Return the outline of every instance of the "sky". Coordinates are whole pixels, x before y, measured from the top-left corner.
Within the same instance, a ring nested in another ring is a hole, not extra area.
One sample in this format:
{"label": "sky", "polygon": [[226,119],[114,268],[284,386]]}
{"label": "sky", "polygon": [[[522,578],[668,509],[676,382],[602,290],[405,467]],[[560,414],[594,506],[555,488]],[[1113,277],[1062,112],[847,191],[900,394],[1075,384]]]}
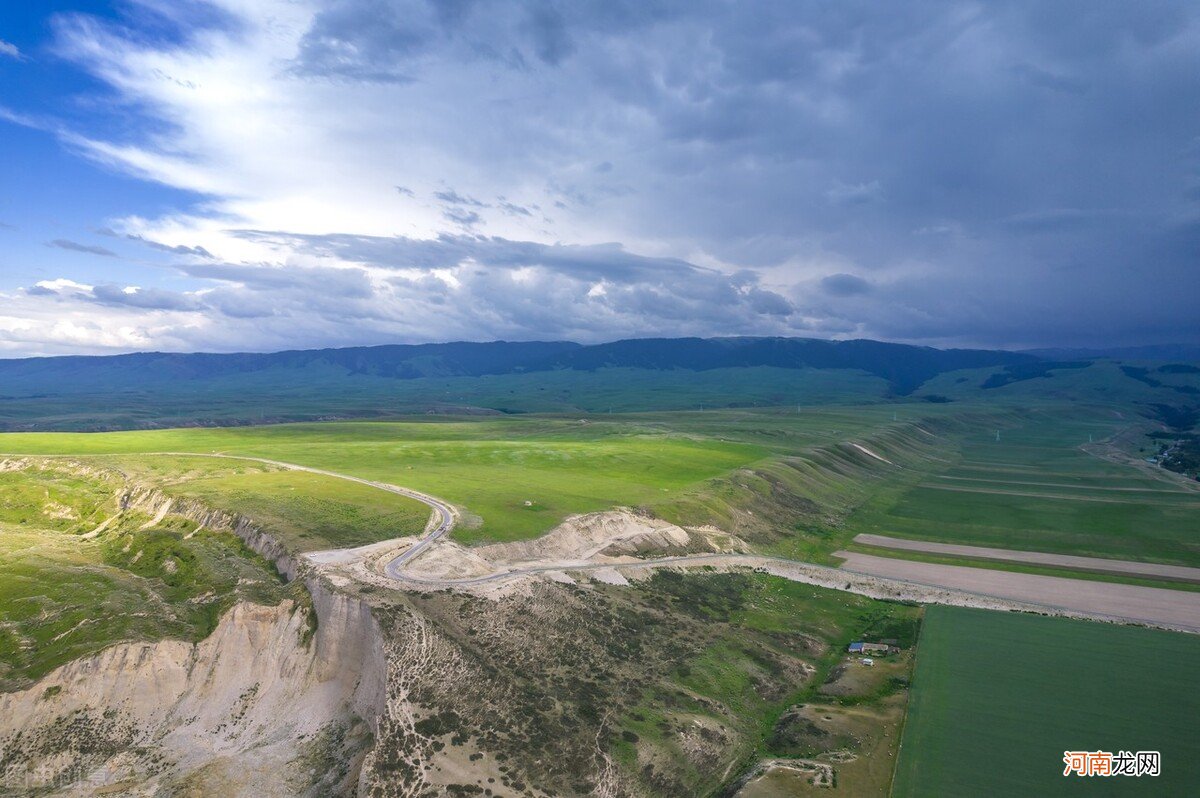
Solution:
{"label": "sky", "polygon": [[1200,343],[1200,4],[1193,2],[925,2],[665,0],[43,0],[5,6],[0,29],[0,356],[138,351],[235,351],[457,340],[606,340],[651,336],[777,335],[1004,348]]}

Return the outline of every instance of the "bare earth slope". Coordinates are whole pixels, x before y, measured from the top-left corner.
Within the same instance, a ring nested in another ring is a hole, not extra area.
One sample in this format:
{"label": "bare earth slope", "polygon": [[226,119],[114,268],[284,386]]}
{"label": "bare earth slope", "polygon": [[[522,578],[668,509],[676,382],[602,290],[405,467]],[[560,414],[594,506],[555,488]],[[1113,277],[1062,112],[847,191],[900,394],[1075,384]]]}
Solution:
{"label": "bare earth slope", "polygon": [[[323,622],[311,638],[307,613],[290,601],[273,608],[239,603],[223,617],[214,633],[196,645],[178,641],[120,644],[57,669],[28,690],[0,695],[0,738],[5,786],[41,787],[76,783],[70,794],[92,794],[97,789],[118,795],[123,785],[147,796],[162,786],[190,795],[326,796],[352,791],[357,778],[357,762],[369,744],[375,712],[383,687],[383,664],[378,636],[362,607],[340,595],[315,592]],[[315,771],[306,759],[336,757],[343,766]]]}

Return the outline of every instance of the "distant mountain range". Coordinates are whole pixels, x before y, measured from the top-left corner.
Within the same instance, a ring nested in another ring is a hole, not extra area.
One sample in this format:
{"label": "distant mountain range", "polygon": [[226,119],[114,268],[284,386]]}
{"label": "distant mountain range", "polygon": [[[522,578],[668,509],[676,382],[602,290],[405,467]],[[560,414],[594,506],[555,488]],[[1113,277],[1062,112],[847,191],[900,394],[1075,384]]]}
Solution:
{"label": "distant mountain range", "polygon": [[906,395],[937,374],[953,370],[1015,365],[1037,361],[1034,354],[992,350],[938,349],[866,340],[832,341],[814,339],[737,337],[733,338],[632,339],[587,346],[569,342],[464,342],[288,351],[264,354],[144,353],[109,356],[73,356],[0,360],[0,394],[26,396],[38,393],[82,393],[100,391],[143,390],[168,383],[203,382],[255,375],[288,377],[288,382],[304,373],[323,382],[342,377],[366,376],[399,379],[495,375],[569,370],[593,372],[605,368],[705,371],[724,368],[755,367],[859,370],[886,380],[895,395]]}
{"label": "distant mountain range", "polygon": [[1025,350],[1026,353],[1039,357],[1056,360],[1096,359],[1138,360],[1143,361],[1200,361],[1200,345],[1173,344],[1130,347],[1102,348],[1050,348]]}

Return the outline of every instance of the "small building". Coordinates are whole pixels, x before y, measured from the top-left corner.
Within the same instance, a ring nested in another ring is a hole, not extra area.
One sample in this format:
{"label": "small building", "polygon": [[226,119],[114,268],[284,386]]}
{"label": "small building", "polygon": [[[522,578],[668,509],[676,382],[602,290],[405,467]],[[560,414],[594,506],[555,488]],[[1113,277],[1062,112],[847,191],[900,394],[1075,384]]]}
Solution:
{"label": "small building", "polygon": [[854,642],[848,645],[848,653],[853,654],[858,654],[862,653],[863,642]]}
{"label": "small building", "polygon": [[853,642],[848,647],[848,653],[853,654],[867,654],[886,655],[891,651],[891,647],[887,643],[859,642]]}

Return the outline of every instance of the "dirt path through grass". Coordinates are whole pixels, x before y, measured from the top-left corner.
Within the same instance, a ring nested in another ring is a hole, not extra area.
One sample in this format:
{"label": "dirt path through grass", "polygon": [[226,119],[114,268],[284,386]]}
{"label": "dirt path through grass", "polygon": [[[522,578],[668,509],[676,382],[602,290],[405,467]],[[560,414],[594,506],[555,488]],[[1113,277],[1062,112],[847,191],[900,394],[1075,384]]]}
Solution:
{"label": "dirt path through grass", "polygon": [[841,568],[848,573],[864,574],[940,588],[967,592],[1041,606],[1047,609],[1161,626],[1200,633],[1200,593],[1153,588],[1124,584],[1045,576],[962,566],[943,565],[842,551],[835,554],[846,559]]}
{"label": "dirt path through grass", "polygon": [[961,545],[900,538],[865,533],[855,536],[853,543],[883,548],[1012,562],[1064,567],[1074,569],[1160,578],[1200,583],[1200,568],[1110,559]]}

